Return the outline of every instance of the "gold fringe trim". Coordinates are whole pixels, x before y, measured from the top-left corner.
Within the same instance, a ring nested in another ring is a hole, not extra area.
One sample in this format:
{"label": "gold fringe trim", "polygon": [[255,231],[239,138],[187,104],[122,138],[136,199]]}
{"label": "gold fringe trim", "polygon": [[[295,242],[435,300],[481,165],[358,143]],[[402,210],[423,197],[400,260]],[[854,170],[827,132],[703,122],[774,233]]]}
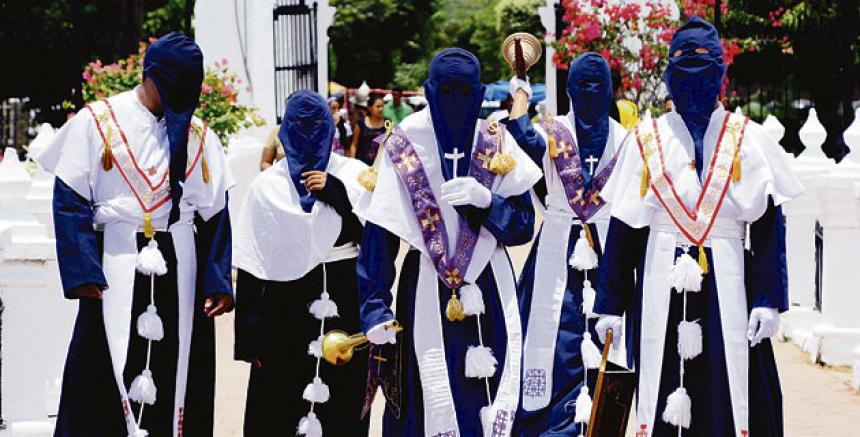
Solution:
{"label": "gold fringe trim", "polygon": [[709,274],[709,268],[706,254],[703,245],[699,245],[698,248],[699,252],[698,257],[698,263],[704,274]]}
{"label": "gold fringe trim", "polygon": [[461,321],[465,319],[465,315],[464,310],[462,304],[457,295],[456,290],[452,290],[452,294],[447,304],[445,313],[448,320],[454,322]]}
{"label": "gold fringe trim", "polygon": [[146,212],[144,218],[144,234],[146,238],[150,239],[154,237],[155,231],[152,222],[151,212]]}

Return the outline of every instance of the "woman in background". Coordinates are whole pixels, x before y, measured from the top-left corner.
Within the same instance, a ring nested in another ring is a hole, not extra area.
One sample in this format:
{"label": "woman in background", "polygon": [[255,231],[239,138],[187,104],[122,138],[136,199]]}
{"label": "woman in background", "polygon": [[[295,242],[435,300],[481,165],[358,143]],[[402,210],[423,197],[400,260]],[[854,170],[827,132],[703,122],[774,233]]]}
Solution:
{"label": "woman in background", "polygon": [[383,117],[384,103],[382,96],[377,94],[373,94],[368,98],[367,113],[364,117],[358,117],[351,145],[349,150],[347,156],[356,158],[368,165],[372,165],[376,157],[378,146],[373,143],[374,139],[385,132],[384,124],[386,119]]}

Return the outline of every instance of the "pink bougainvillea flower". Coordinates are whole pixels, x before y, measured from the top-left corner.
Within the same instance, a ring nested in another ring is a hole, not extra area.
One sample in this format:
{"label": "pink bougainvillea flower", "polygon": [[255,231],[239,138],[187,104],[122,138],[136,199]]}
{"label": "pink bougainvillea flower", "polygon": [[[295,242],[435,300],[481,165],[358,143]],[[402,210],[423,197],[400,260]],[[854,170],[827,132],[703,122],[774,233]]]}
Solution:
{"label": "pink bougainvillea flower", "polygon": [[204,83],[201,88],[201,92],[204,94],[208,94],[212,92],[213,91],[213,87],[209,85]]}

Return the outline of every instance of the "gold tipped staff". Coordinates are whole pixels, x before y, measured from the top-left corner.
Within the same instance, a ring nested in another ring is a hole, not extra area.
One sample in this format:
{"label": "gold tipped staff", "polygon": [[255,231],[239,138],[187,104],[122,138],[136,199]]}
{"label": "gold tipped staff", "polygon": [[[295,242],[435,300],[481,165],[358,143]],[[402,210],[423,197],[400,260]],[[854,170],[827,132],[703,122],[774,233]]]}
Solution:
{"label": "gold tipped staff", "polygon": [[[370,341],[363,332],[351,335],[341,330],[332,330],[324,335],[321,346],[323,358],[330,364],[336,366],[340,366],[344,365],[350,361],[356,348]],[[397,332],[403,331],[403,327],[395,320],[386,325],[385,329],[391,329]]]}

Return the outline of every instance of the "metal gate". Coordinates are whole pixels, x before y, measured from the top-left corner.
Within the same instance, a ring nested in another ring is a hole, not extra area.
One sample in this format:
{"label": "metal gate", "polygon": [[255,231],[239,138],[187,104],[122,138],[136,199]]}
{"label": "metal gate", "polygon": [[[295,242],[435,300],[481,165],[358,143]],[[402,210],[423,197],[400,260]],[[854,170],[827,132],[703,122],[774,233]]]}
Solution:
{"label": "metal gate", "polygon": [[302,0],[278,0],[273,10],[273,16],[275,93],[277,122],[280,123],[284,109],[286,98],[295,91],[306,88],[317,90],[318,59],[317,54],[317,2]]}
{"label": "metal gate", "polygon": [[815,239],[815,298],[814,307],[817,311],[821,312],[824,265],[824,230],[820,222],[816,220],[814,233]]}

